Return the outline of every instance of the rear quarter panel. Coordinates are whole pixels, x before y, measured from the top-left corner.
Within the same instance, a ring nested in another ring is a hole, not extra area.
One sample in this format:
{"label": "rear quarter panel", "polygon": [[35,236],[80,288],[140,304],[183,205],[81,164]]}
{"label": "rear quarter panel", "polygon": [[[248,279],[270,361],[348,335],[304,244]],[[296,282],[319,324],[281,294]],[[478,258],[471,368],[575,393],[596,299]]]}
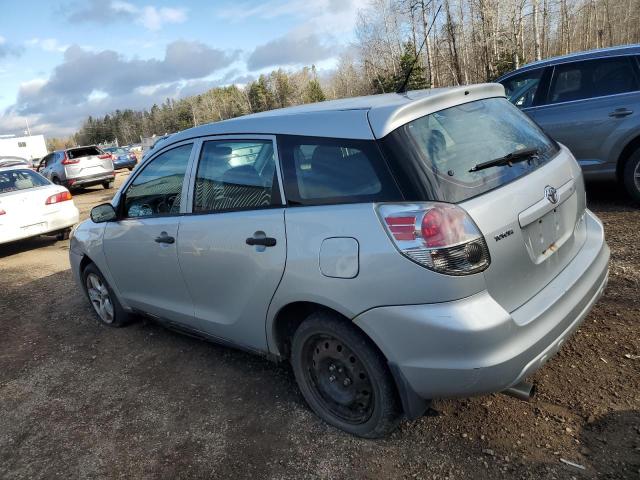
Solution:
{"label": "rear quarter panel", "polygon": [[[359,204],[294,207],[287,209],[285,214],[287,243],[287,255],[285,273],[269,308],[267,320],[267,334],[270,351],[277,351],[273,334],[273,321],[279,311],[289,303],[301,301],[317,303],[333,309],[351,319],[366,310],[380,306],[433,303],[455,300],[469,296],[481,291],[486,287],[482,273],[463,277],[452,277],[436,273],[416,264],[398,252],[381,225],[372,203]],[[319,265],[319,254],[323,240],[333,237],[345,237],[357,239],[359,247],[359,266],[357,275],[353,278],[336,278],[323,275]]]}

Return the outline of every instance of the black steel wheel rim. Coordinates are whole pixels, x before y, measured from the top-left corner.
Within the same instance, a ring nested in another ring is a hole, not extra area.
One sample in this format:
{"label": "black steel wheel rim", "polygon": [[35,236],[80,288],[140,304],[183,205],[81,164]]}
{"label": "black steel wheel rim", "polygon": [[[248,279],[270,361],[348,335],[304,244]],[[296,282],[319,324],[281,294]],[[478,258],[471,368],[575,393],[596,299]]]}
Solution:
{"label": "black steel wheel rim", "polygon": [[369,373],[363,363],[355,353],[340,340],[328,334],[316,334],[307,339],[303,348],[303,370],[307,384],[316,400],[329,412],[343,421],[354,424],[361,424],[366,422],[372,415],[375,403],[375,396]]}

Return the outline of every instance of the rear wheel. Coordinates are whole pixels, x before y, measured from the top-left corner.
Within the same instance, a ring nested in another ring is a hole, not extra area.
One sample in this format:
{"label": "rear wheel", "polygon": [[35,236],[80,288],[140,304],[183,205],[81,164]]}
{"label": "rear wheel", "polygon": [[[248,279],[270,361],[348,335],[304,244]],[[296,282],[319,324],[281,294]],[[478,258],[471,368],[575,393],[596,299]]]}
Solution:
{"label": "rear wheel", "polygon": [[110,287],[97,267],[92,262],[84,270],[82,274],[84,289],[97,316],[100,323],[113,327],[120,327],[126,325],[130,320],[130,315],[124,310]]}
{"label": "rear wheel", "polygon": [[364,334],[346,320],[326,312],[314,312],[303,322],[294,334],[291,359],[297,382],[306,401],[316,414],[332,425],[355,435],[367,438],[378,438],[386,435],[396,428],[401,416],[401,408],[393,379],[384,358]]}
{"label": "rear wheel", "polygon": [[131,171],[132,171],[134,167],[128,167],[128,170]]}
{"label": "rear wheel", "polygon": [[57,185],[61,185],[61,184],[60,180],[56,177],[53,177],[51,181],[52,181],[53,184]]}
{"label": "rear wheel", "polygon": [[114,186],[114,181],[112,180],[110,181],[106,181],[102,183],[103,188],[106,189],[112,189]]}
{"label": "rear wheel", "polygon": [[626,189],[636,202],[640,202],[640,149],[637,149],[626,162],[624,170],[623,178]]}

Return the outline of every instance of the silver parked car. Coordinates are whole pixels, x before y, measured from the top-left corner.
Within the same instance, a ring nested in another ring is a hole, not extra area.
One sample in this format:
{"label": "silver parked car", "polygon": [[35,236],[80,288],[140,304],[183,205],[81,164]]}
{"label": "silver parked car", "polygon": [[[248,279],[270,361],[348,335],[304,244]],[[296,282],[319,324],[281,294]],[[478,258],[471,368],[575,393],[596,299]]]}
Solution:
{"label": "silver parked car", "polygon": [[95,146],[82,146],[56,151],[47,155],[42,159],[38,171],[53,183],[65,186],[70,190],[94,185],[101,185],[106,189],[113,188],[115,174],[111,155],[104,152]]}
{"label": "silver parked car", "polygon": [[566,146],[573,152],[583,169],[586,179],[618,180],[635,200],[640,202],[640,44],[577,53],[529,64],[498,79],[504,86],[509,99],[531,117],[552,137]]}
{"label": "silver parked car", "polygon": [[123,326],[133,313],[143,313],[172,328],[291,363],[300,389],[311,408],[330,424],[362,437],[378,437],[394,429],[402,415],[412,419],[423,414],[432,398],[505,391],[527,399],[532,391],[525,379],[543,365],[577,329],[607,284],[609,252],[601,223],[586,207],[582,173],[571,152],[552,140],[506,99],[501,85],[484,85],[354,98],[273,111],[193,128],[164,139],[119,189],[111,203],[98,205],[72,235],[70,250],[71,269],[103,324]]}

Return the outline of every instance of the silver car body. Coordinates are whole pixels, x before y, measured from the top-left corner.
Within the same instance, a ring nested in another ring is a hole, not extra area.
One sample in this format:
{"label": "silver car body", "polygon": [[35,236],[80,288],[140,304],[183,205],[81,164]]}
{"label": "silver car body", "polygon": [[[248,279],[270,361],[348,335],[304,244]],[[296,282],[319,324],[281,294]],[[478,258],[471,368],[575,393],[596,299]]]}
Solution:
{"label": "silver car body", "polygon": [[[338,204],[296,207],[287,206],[280,164],[277,170],[283,205],[267,209],[202,215],[193,213],[194,179],[202,143],[210,139],[261,139],[272,142],[278,159],[276,136],[284,134],[375,140],[414,119],[453,106],[488,98],[504,97],[504,90],[498,83],[473,86],[348,99],[269,112],[197,127],[174,135],[156,145],[152,154],[136,169],[137,174],[161,152],[182,144],[193,144],[179,211],[173,216],[122,220],[97,224],[89,220],[79,225],[71,241],[70,260],[79,283],[83,266],[91,260],[99,267],[125,309],[142,311],[181,328],[253,351],[279,357],[283,354],[281,319],[293,309],[316,304],[333,310],[360,327],[387,357],[403,399],[471,395],[502,390],[515,384],[541,366],[575,330],[602,293],[607,281],[609,252],[600,221],[587,209],[581,170],[570,152],[562,146],[556,158],[520,179],[461,203],[485,236],[492,262],[485,272],[462,276],[443,275],[422,267],[399,253],[382,227],[375,203]],[[245,238],[267,234],[278,242],[271,248],[246,245]],[[558,190],[557,206],[545,199],[545,187],[552,185]],[[176,244],[153,243],[160,234],[175,236]],[[135,172],[116,194],[112,204],[117,206],[122,193],[135,178]],[[550,245],[543,251],[537,246],[545,237]]]}
{"label": "silver car body", "polygon": [[[544,98],[558,74],[558,69],[578,65],[582,62],[599,62],[611,59],[621,59],[629,62],[630,77],[640,77],[640,45],[631,45],[576,53],[532,63],[500,77],[497,81],[504,84],[524,74],[537,74],[541,76],[539,90],[535,95],[539,98],[533,104],[522,109],[556,140],[566,145],[573,153],[582,167],[587,179],[614,180],[621,177],[625,160],[635,149],[640,147],[640,89],[623,93],[573,100],[550,102]],[[640,78],[636,78],[636,83],[640,85]],[[520,96],[526,92],[519,92]]]}
{"label": "silver car body", "polygon": [[52,152],[43,158],[39,172],[54,183],[62,185],[70,189],[95,185],[112,182],[115,175],[111,156],[104,154],[96,146],[78,147]]}

